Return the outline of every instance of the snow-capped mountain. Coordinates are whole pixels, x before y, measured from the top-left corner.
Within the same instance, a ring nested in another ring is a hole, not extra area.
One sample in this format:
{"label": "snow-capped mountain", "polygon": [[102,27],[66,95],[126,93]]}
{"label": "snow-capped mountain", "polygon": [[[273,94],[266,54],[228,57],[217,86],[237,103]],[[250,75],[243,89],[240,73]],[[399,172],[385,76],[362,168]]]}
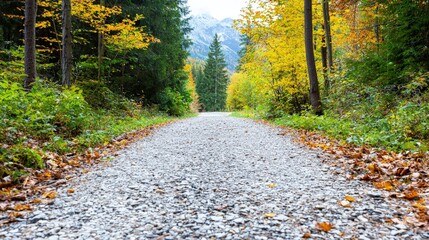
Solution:
{"label": "snow-capped mountain", "polygon": [[240,50],[240,35],[237,30],[232,28],[233,20],[228,18],[221,21],[214,18],[208,15],[198,15],[191,18],[190,23],[193,30],[189,35],[193,42],[193,44],[189,50],[192,58],[202,60],[206,60],[209,51],[209,47],[213,40],[215,34],[217,33],[221,40],[223,52],[225,55],[225,59],[228,69],[232,71],[235,69],[239,57],[238,53]]}

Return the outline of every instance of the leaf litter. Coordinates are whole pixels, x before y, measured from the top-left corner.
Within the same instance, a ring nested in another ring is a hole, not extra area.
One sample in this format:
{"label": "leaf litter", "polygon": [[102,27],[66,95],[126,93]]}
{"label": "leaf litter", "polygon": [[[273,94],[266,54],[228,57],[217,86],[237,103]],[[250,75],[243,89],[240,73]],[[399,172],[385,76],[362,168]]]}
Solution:
{"label": "leaf litter", "polygon": [[[104,158],[116,156],[116,152],[126,147],[137,140],[148,136],[152,134],[153,130],[167,124],[163,123],[121,135],[95,148],[90,148],[82,153],[74,152],[62,155],[52,152],[45,152],[43,157],[46,168],[40,170],[25,168],[24,169],[28,174],[20,178],[18,182],[13,182],[10,176],[0,180],[0,212],[5,213],[8,217],[7,219],[0,221],[0,226],[13,222],[22,217],[33,209],[32,205],[48,203],[58,196],[58,192],[49,190],[48,189],[56,188],[79,175],[89,172],[88,168],[96,164],[102,163]],[[34,144],[33,149],[40,149],[41,144],[35,141],[28,141]],[[70,194],[74,193],[74,189],[68,189],[66,193]],[[36,197],[42,197],[42,200]]]}

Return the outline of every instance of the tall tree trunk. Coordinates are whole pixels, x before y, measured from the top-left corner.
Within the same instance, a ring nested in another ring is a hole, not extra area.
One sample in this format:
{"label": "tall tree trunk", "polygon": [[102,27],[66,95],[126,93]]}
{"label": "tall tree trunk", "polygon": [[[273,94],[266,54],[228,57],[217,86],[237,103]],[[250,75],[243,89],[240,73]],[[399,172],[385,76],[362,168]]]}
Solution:
{"label": "tall tree trunk", "polygon": [[24,25],[25,51],[25,59],[24,57],[25,65],[25,72],[26,76],[24,80],[24,87],[27,91],[31,89],[31,83],[35,82],[36,76],[36,37],[35,30],[37,11],[37,0],[25,0],[25,21]]}
{"label": "tall tree trunk", "polygon": [[[103,73],[102,72],[102,64],[104,56],[104,33],[100,31],[99,33],[98,31],[98,80],[101,81]],[[105,5],[105,0],[100,0],[100,6],[102,9]]]}
{"label": "tall tree trunk", "polygon": [[327,53],[327,62],[329,70],[333,71],[333,55],[332,40],[331,27],[330,16],[329,11],[330,13],[329,6],[329,0],[323,0],[323,8],[324,24],[325,34]]}
{"label": "tall tree trunk", "polygon": [[322,115],[323,113],[320,96],[319,86],[316,69],[313,45],[313,35],[312,12],[312,0],[304,0],[304,14],[305,36],[305,40],[306,56],[308,72],[310,83],[310,100],[314,113],[318,115]]}
{"label": "tall tree trunk", "polygon": [[70,87],[71,85],[72,62],[72,37],[71,32],[72,28],[71,13],[71,0],[62,0],[62,20],[63,24],[62,29],[62,85]]}
{"label": "tall tree trunk", "polygon": [[325,36],[322,36],[322,45],[321,49],[322,65],[323,69],[324,85],[324,95],[327,96],[329,95],[330,83],[329,75],[328,70],[327,48],[326,43]]}

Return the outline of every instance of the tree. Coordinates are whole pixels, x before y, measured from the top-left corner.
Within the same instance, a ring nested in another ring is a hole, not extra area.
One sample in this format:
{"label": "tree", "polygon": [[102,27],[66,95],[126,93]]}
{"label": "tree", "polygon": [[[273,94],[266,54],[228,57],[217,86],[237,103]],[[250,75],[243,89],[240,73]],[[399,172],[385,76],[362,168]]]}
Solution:
{"label": "tree", "polygon": [[209,111],[221,111],[225,109],[226,95],[226,90],[228,82],[228,77],[226,69],[226,65],[223,52],[222,52],[219,38],[216,33],[213,40],[209,50],[208,57],[204,71],[204,77],[202,81],[197,83],[197,91],[201,99],[204,110]]}
{"label": "tree", "polygon": [[328,70],[331,71],[333,70],[333,54],[332,45],[331,24],[330,19],[329,0],[323,0],[323,21],[324,19],[323,25],[324,31],[325,33],[323,41],[324,41],[324,45],[322,47],[322,51],[324,78],[324,82],[326,94],[328,92],[331,84],[330,81]]}
{"label": "tree", "polygon": [[70,87],[71,85],[72,60],[72,37],[71,33],[72,29],[71,14],[71,0],[62,0],[62,23],[63,21],[62,30],[62,85]]}
{"label": "tree", "polygon": [[314,113],[321,116],[323,112],[321,103],[319,87],[315,62],[313,40],[313,35],[312,12],[312,0],[304,0],[304,18],[305,38],[306,60],[307,62],[308,74],[310,82],[310,100]]}
{"label": "tree", "polygon": [[25,72],[26,76],[24,80],[24,88],[28,90],[31,88],[31,83],[35,82],[36,76],[36,36],[35,32],[37,11],[37,4],[36,0],[25,0],[25,22],[24,27],[25,37]]}

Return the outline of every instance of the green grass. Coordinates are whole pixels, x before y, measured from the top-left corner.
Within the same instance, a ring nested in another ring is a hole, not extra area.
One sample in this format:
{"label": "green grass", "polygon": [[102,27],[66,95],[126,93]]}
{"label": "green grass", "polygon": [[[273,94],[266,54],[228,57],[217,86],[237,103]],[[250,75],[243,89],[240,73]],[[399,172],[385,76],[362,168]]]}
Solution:
{"label": "green grass", "polygon": [[[280,126],[286,126],[295,129],[303,129],[321,133],[326,136],[351,144],[358,146],[369,145],[373,147],[396,151],[428,151],[428,144],[423,140],[408,136],[407,131],[407,127],[399,128],[396,121],[388,118],[368,118],[363,121],[354,121],[336,116],[331,116],[327,115],[321,116],[316,116],[309,113],[304,115],[285,115],[279,118],[272,119],[268,120],[275,125]],[[257,115],[247,112],[235,112],[234,116],[247,118],[260,119]]]}

